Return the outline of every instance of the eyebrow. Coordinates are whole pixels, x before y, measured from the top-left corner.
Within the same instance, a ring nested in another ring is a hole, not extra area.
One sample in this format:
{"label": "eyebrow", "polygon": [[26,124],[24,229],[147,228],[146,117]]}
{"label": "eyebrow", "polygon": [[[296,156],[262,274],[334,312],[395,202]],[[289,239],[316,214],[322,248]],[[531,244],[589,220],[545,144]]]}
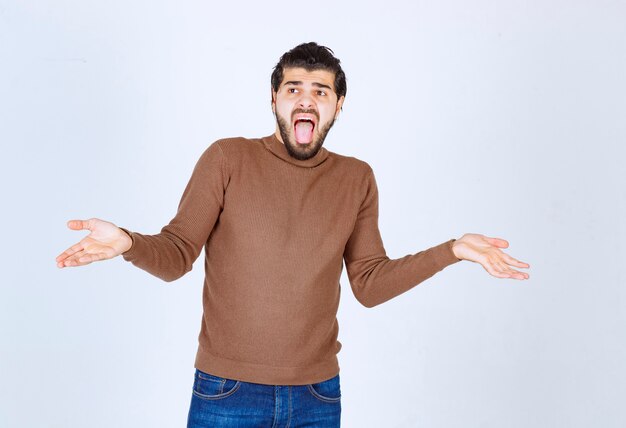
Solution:
{"label": "eyebrow", "polygon": [[[312,82],[312,85],[319,88],[325,88],[332,91],[333,89],[328,85],[316,82]],[[283,84],[284,85],[289,85],[300,86],[304,83],[301,81],[288,81]]]}

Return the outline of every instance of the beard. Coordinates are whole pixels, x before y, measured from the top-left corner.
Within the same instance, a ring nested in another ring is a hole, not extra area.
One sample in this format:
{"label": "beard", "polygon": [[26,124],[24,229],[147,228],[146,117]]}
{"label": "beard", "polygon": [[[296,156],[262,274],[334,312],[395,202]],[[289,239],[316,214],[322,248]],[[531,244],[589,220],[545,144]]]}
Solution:
{"label": "beard", "polygon": [[[284,118],[277,114],[276,113],[276,118],[279,130],[280,133],[285,146],[290,156],[298,160],[306,160],[313,157],[318,153],[322,146],[327,134],[332,127],[335,121],[334,119],[324,126],[320,128],[319,135],[315,136],[311,142],[307,144],[300,144],[295,141],[295,137],[293,134],[293,129]],[[317,126],[321,126],[319,122]]]}

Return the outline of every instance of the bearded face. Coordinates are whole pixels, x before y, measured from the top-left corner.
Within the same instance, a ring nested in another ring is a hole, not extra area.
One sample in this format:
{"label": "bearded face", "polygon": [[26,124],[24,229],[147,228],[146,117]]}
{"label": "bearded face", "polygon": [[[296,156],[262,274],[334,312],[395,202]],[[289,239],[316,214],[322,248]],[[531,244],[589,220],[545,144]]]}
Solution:
{"label": "bearded face", "polygon": [[333,125],[343,102],[343,97],[338,100],[333,88],[334,84],[334,73],[324,70],[318,70],[308,71],[302,68],[288,68],[284,70],[283,80],[277,92],[273,92],[274,108],[277,124],[277,136],[285,146],[289,154],[296,159],[305,160],[315,156],[322,146],[328,132]]}

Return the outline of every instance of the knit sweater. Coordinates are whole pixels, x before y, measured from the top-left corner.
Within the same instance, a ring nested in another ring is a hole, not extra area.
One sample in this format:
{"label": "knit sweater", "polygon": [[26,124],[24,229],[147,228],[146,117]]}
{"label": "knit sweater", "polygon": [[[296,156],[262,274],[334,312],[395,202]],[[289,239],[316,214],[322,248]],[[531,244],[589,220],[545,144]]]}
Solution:
{"label": "knit sweater", "polygon": [[331,152],[322,147],[314,157],[304,160],[293,159],[275,135],[258,139],[233,138],[215,141],[202,154],[184,191],[175,217],[156,236],[127,231],[134,244],[122,257],[138,267],[166,281],[173,281],[188,272],[204,246],[205,277],[203,291],[203,312],[195,367],[218,376],[250,382],[275,385],[301,385],[320,382],[339,374],[337,354],[341,348],[336,317],[340,298],[340,278],[344,260],[353,295],[366,307],[373,307],[405,292],[449,265],[459,261],[452,251],[453,239],[423,251],[397,259],[388,258],[378,229],[378,193],[373,171],[366,162]]}

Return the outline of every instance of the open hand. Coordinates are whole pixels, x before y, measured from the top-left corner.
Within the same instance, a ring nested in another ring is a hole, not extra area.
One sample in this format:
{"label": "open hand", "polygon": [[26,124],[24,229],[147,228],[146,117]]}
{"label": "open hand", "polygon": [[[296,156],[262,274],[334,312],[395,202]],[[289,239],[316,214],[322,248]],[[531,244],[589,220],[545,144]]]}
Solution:
{"label": "open hand", "polygon": [[95,218],[87,220],[70,220],[67,224],[70,229],[75,230],[89,230],[91,233],[76,244],[72,246],[56,257],[56,263],[59,268],[74,266],[82,266],[97,261],[109,259],[117,256],[128,250],[132,245],[132,240],[128,234],[112,223]]}
{"label": "open hand", "polygon": [[465,234],[459,239],[454,241],[452,249],[456,257],[463,260],[467,260],[480,263],[487,272],[498,278],[529,279],[529,274],[515,270],[511,266],[519,268],[530,268],[529,264],[517,260],[501,251],[500,248],[507,248],[509,245],[506,240],[498,238],[492,238],[477,234]]}

